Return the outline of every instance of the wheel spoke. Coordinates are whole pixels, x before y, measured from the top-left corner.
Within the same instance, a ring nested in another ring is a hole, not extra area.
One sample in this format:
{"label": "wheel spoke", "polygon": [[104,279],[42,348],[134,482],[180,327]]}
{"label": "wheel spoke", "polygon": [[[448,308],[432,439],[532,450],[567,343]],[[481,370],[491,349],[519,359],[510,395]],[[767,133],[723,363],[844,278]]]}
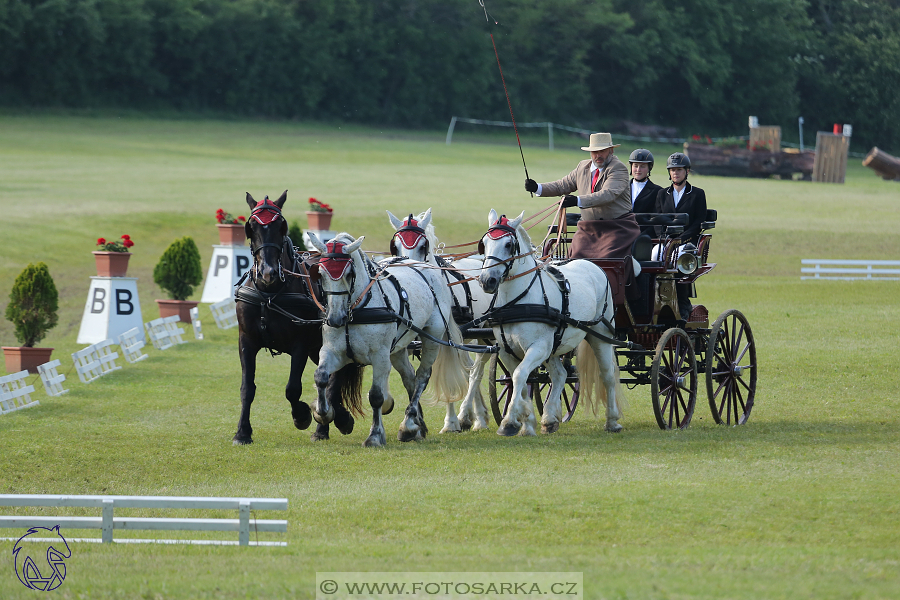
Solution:
{"label": "wheel spoke", "polygon": [[658,396],[662,396],[666,399],[665,400],[661,406],[660,409],[660,415],[665,415],[667,410],[670,399],[670,393],[662,394],[661,392]]}
{"label": "wheel spoke", "polygon": [[[681,422],[679,415],[679,404],[683,404],[683,400],[680,392],[676,388],[674,395],[672,405],[672,411],[674,414],[674,420],[675,424],[680,426]],[[671,416],[670,421],[671,423]]]}
{"label": "wheel spoke", "polygon": [[[737,333],[736,338],[732,346],[732,351],[734,355],[741,344],[741,340],[743,339],[744,329],[744,325],[741,321],[740,325],[740,329]],[[738,358],[735,362],[738,362]]]}
{"label": "wheel spoke", "polygon": [[720,421],[725,410],[725,404],[727,400],[728,393],[727,384],[727,379],[719,388],[721,391],[724,386],[725,389],[722,395],[722,399],[719,404],[717,412],[717,416]]}
{"label": "wheel spoke", "polygon": [[747,344],[741,352],[739,356],[734,360],[735,364],[739,364],[742,359],[750,348],[750,343],[748,342]]}
{"label": "wheel spoke", "polygon": [[736,377],[736,380],[746,389],[748,393],[752,393],[752,391],[749,387],[743,380],[741,377]]}
{"label": "wheel spoke", "polygon": [[[736,400],[740,402],[741,409],[741,415],[746,414],[747,410],[744,400],[739,388],[735,387],[736,396]],[[737,424],[737,419],[738,409],[737,402],[735,404],[736,422]]]}

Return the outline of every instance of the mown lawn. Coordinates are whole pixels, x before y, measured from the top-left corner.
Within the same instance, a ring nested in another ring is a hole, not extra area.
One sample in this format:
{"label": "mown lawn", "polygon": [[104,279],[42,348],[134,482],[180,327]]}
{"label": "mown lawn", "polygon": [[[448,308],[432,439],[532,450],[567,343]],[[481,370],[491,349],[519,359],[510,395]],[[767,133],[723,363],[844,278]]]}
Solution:
{"label": "mown lawn", "polygon": [[[897,371],[898,282],[800,282],[800,257],[900,258],[900,189],[852,161],[845,186],[691,176],[720,214],[711,254],[719,267],[699,283],[700,300],[713,316],[729,308],[741,309],[754,327],[760,364],[757,402],[748,425],[736,429],[714,426],[702,394],[690,430],[672,433],[656,429],[647,388],[625,391],[630,404],[622,435],[605,435],[601,423],[581,412],[555,436],[505,439],[490,432],[438,435],[444,413],[436,406],[425,409],[432,435],[422,444],[399,444],[395,436],[401,410],[387,417],[389,446],[377,452],[360,447],[369,427],[364,417],[351,435],[316,444],[292,426],[283,392],[289,360],[260,355],[253,446],[231,446],[239,409],[236,330],[219,331],[203,306],[205,340],[175,347],[85,386],[70,371],[67,397],[47,398],[37,383],[41,406],[0,417],[0,493],[204,495],[289,498],[288,513],[257,516],[289,519],[289,532],[264,537],[289,542],[286,548],[76,544],[58,595],[65,598],[313,598],[316,571],[582,571],[588,598],[896,598],[900,593],[900,474],[900,376]],[[511,215],[534,212],[550,203],[523,192],[521,161],[512,136],[458,132],[448,148],[442,132],[389,131],[315,124],[44,115],[0,115],[0,203],[6,226],[4,252],[0,253],[0,306],[4,307],[13,279],[29,261],[46,260],[60,290],[60,322],[43,343],[69,366],[88,287],[95,238],[130,234],[136,243],[128,271],[137,281],[145,320],[156,314],[152,269],[165,247],[178,236],[193,235],[207,267],[215,241],[214,210],[245,213],[244,192],[260,197],[290,190],[285,214],[301,221],[307,197],[314,196],[336,206],[335,228],[366,235],[366,249],[384,250],[392,231],[383,210],[399,215],[432,207],[438,234],[448,245],[478,239],[491,207]],[[563,176],[582,156],[579,139],[557,139],[555,153],[537,136],[525,139],[529,173],[541,182]],[[16,579],[8,541],[0,544],[0,598],[32,596]],[[652,146],[658,163],[653,180],[664,183],[664,159],[675,147]],[[1,322],[0,343],[15,346],[11,325]],[[304,399],[312,399],[312,365],[306,370]]]}

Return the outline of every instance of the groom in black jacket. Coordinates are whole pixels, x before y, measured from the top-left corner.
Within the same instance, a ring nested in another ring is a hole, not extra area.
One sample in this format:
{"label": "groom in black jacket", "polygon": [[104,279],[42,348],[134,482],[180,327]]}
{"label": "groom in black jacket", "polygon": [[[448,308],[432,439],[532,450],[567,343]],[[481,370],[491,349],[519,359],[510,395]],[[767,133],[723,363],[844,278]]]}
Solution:
{"label": "groom in black jacket", "polygon": [[[629,160],[629,166],[631,173],[630,187],[632,204],[634,213],[656,213],[656,201],[658,193],[662,188],[651,181],[649,177],[655,162],[652,153],[648,150],[642,148],[632,151]],[[640,231],[655,237],[654,228],[650,226],[643,226]]]}

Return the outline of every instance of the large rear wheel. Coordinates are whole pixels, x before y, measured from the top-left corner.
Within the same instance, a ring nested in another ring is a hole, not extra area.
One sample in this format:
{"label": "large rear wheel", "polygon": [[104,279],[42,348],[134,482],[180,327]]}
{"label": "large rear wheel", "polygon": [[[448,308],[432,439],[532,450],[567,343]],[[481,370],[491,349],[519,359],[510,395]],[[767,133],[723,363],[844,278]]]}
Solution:
{"label": "large rear wheel", "polygon": [[745,316],[739,310],[731,309],[719,316],[711,327],[705,365],[707,393],[713,417],[717,424],[740,425],[746,423],[754,404],[757,375],[757,367],[755,343],[750,326]]}
{"label": "large rear wheel", "polygon": [[681,328],[671,328],[665,332],[658,342],[651,369],[651,392],[654,413],[660,429],[686,428],[690,423],[695,408],[698,376],[695,352],[690,338]]}

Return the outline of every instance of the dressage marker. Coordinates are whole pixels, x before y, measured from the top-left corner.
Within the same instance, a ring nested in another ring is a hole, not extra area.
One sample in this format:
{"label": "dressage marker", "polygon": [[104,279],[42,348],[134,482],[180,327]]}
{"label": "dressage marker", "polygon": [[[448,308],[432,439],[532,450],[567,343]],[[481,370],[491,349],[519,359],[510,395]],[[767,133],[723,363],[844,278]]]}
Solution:
{"label": "dressage marker", "polygon": [[92,344],[108,339],[114,339],[124,332],[134,327],[141,327],[143,322],[136,282],[138,278],[128,277],[106,277],[92,276],[89,290],[77,339],[78,344]]}
{"label": "dressage marker", "polygon": [[62,383],[67,377],[63,374],[58,374],[57,369],[61,363],[58,359],[38,366],[38,371],[48,396],[55,397],[60,396],[70,391],[63,388]]}
{"label": "dressage marker", "polygon": [[[287,542],[279,542],[251,540],[251,536],[270,532],[283,533],[287,531],[287,520],[262,520],[251,517],[251,511],[272,510],[287,510],[288,500],[283,498],[172,497],[160,496],[55,495],[10,494],[0,496],[0,506],[20,507],[89,508],[101,509],[101,516],[0,516],[0,527],[9,528],[54,527],[79,530],[99,529],[102,533],[100,538],[65,538],[75,542],[184,544],[201,545],[280,546],[286,546]],[[208,518],[156,518],[114,517],[114,509],[175,509],[238,510],[238,519]],[[238,532],[238,540],[130,538],[113,539],[114,530],[139,530]],[[19,538],[0,538],[6,541],[14,541]],[[42,537],[27,541],[45,541]]]}
{"label": "dressage marker", "polygon": [[251,249],[243,245],[214,245],[209,269],[200,302],[207,303],[213,303],[225,300],[232,300],[234,287],[242,278],[252,263]]}
{"label": "dressage marker", "polygon": [[17,373],[5,376],[0,378],[0,414],[4,414],[40,404],[37,400],[33,400],[30,395],[36,389],[31,385],[26,385],[25,380],[29,374],[26,369]]}

